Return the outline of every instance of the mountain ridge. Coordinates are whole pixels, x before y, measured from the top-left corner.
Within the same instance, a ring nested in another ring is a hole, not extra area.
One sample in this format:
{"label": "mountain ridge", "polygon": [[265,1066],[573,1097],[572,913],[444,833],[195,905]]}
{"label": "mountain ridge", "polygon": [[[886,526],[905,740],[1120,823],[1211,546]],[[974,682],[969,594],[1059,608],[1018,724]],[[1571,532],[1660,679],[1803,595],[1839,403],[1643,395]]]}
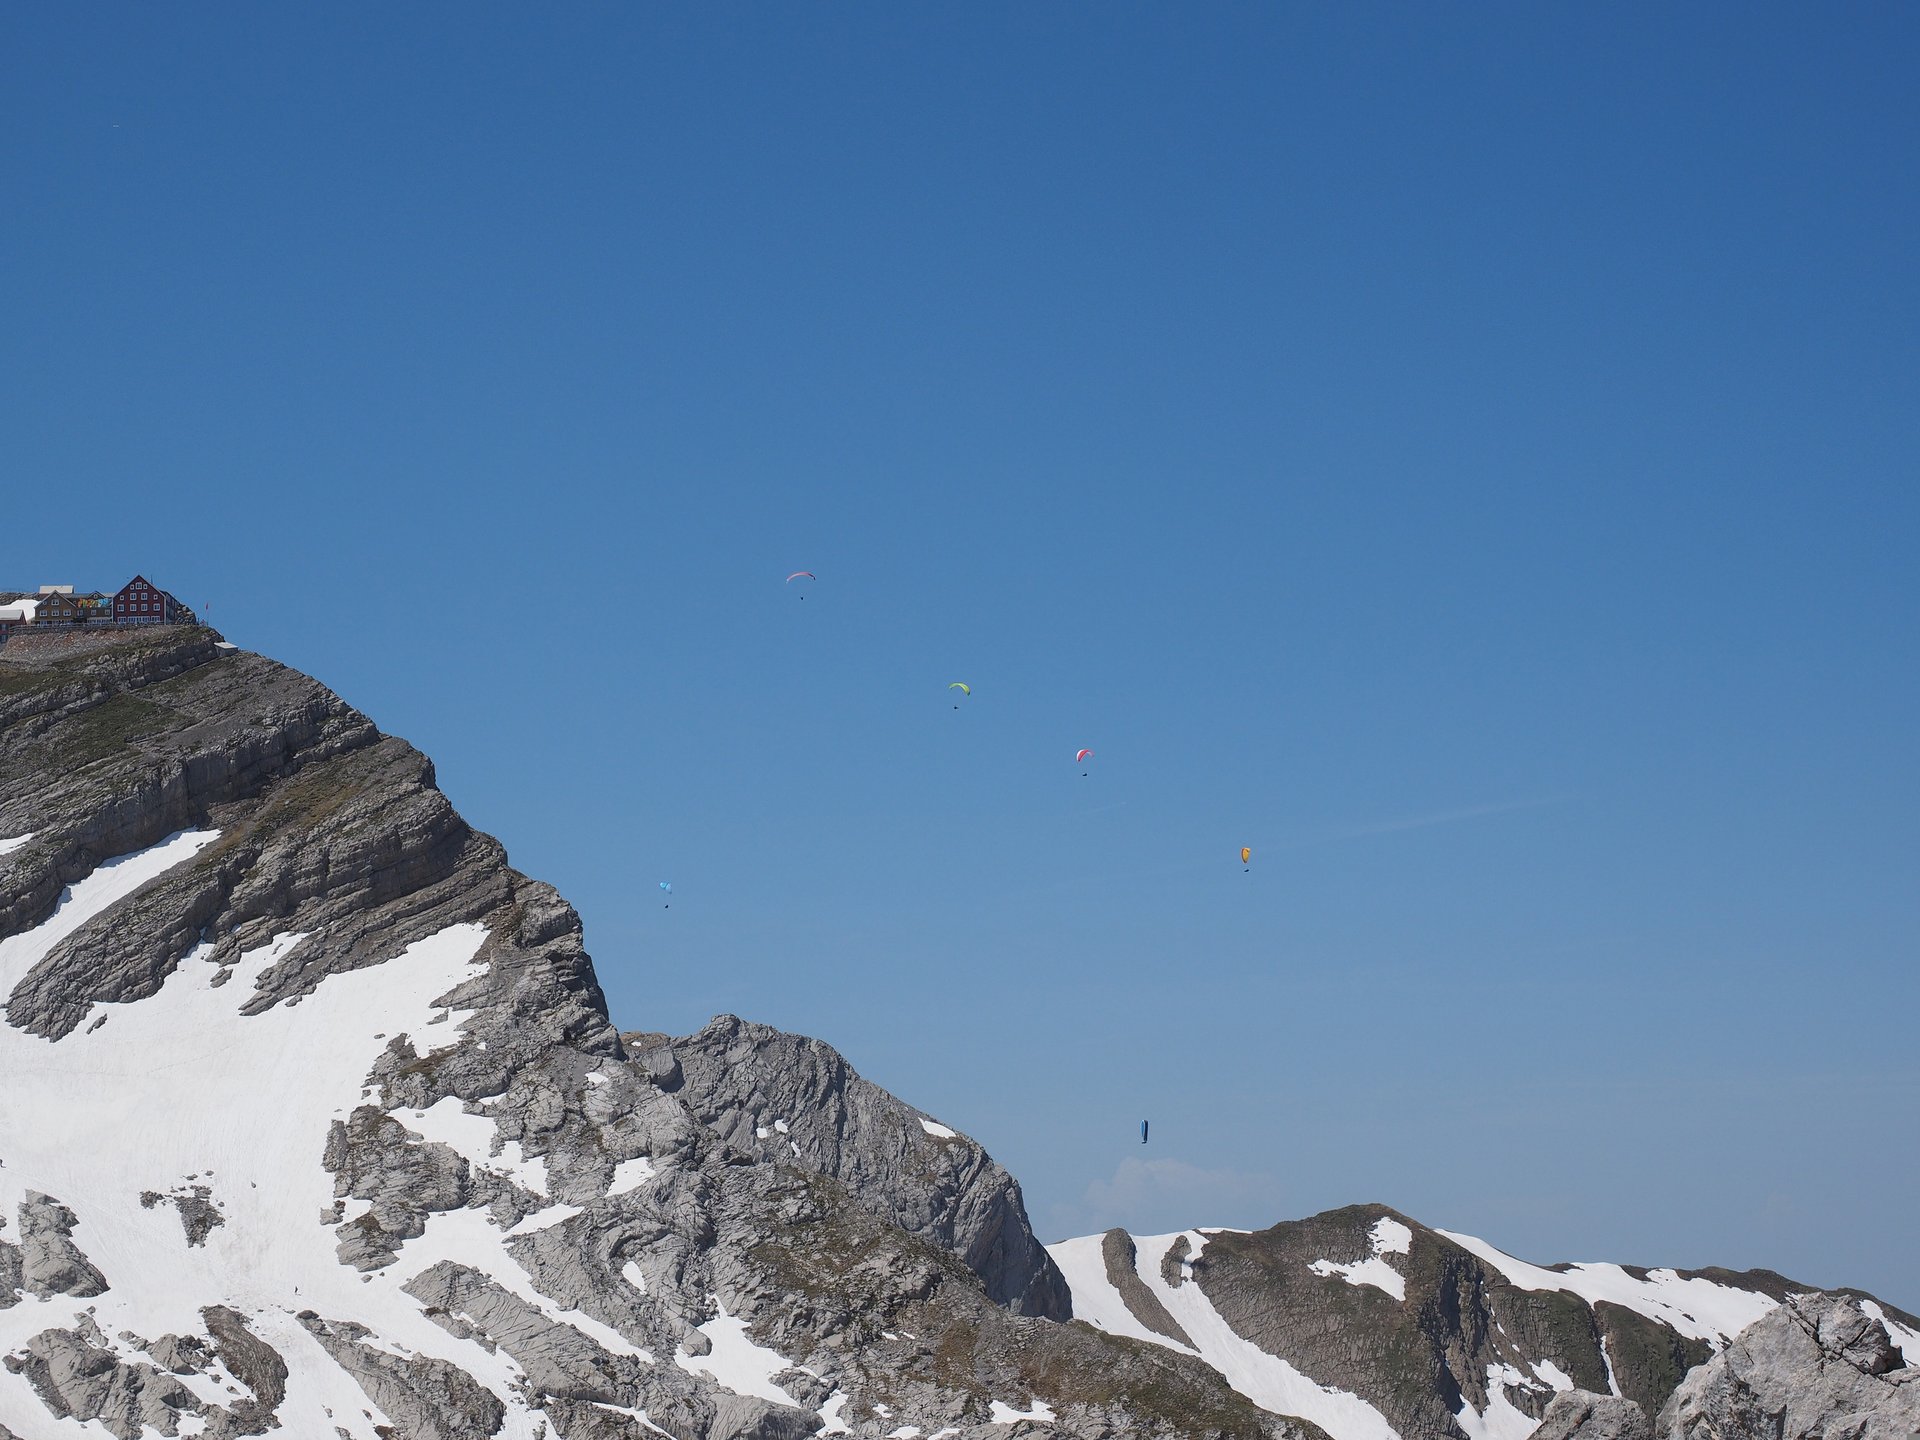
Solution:
{"label": "mountain ridge", "polygon": [[1142,1237],[1118,1229],[1049,1246],[1072,1289],[1075,1315],[1113,1333],[1199,1354],[1258,1403],[1312,1420],[1338,1440],[1382,1440],[1389,1436],[1446,1436],[1458,1440],[1523,1440],[1556,1393],[1581,1391],[1625,1398],[1650,1417],[1660,1412],[1688,1374],[1796,1293],[1859,1300],[1870,1317],[1885,1323],[1910,1365],[1920,1361],[1920,1320],[1859,1291],[1822,1291],[1767,1271],[1690,1271],[1596,1263],[1531,1266],[1472,1236],[1433,1229],[1385,1205],[1364,1203],[1252,1231],[1203,1229]]}

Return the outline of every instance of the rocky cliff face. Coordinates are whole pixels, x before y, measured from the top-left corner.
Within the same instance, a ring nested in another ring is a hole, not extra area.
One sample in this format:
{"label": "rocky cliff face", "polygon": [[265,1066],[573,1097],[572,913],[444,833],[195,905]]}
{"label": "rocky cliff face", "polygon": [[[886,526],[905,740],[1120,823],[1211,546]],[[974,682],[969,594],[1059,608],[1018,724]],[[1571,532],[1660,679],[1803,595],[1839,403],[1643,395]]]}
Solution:
{"label": "rocky cliff face", "polygon": [[693,1037],[630,1036],[627,1041],[708,1129],[743,1152],[778,1163],[794,1163],[841,1180],[882,1218],[953,1253],[981,1278],[991,1298],[1021,1314],[1066,1320],[1071,1312],[1065,1281],[1028,1226],[1019,1184],[979,1146],[856,1075],[837,1052],[820,1042],[722,1015]]}
{"label": "rocky cliff face", "polygon": [[244,1435],[605,1440],[895,1436],[1311,1436],[1312,1429],[1261,1411],[1200,1361],[1067,1323],[1064,1283],[1029,1229],[1016,1184],[977,1146],[864,1083],[827,1047],[725,1018],[686,1040],[620,1035],[610,1022],[574,914],[552,889],[512,871],[499,844],[467,826],[435,787],[430,763],[313,681],[195,628],[175,627],[58,646],[16,636],[0,662],[0,1437]]}
{"label": "rocky cliff face", "polygon": [[[1584,1408],[1563,1402],[1542,1436],[1578,1430],[1586,1440],[1638,1435],[1688,1378],[1757,1322],[1773,1323],[1789,1295],[1808,1290],[1769,1272],[1682,1271],[1601,1265],[1529,1266],[1472,1237],[1432,1230],[1384,1206],[1354,1206],[1255,1233],[1210,1230],[1143,1238],[1115,1231],[1050,1247],[1071,1286],[1074,1314],[1099,1328],[1202,1358],[1263,1407],[1313,1420],[1337,1440],[1525,1440],[1559,1397],[1585,1394]],[[1914,1360],[1920,1360],[1920,1327],[1910,1317],[1879,1307]],[[1717,1432],[1725,1440],[1755,1433],[1737,1430]]]}

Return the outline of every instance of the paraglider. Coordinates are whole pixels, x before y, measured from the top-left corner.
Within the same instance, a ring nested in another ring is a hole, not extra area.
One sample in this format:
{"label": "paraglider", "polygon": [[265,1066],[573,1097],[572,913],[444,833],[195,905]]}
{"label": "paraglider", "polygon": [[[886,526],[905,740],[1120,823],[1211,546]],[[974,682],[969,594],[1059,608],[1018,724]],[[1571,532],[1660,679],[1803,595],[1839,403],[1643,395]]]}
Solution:
{"label": "paraglider", "polygon": [[[803,578],[813,580],[817,578],[811,571],[796,571],[786,577],[786,583],[790,584],[795,580]],[[806,599],[804,590],[799,594],[802,600]]]}
{"label": "paraglider", "polygon": [[1149,1121],[1143,1119],[1141,1123],[1140,1130],[1141,1143],[1144,1144],[1148,1143],[1149,1126]]}
{"label": "paraglider", "polygon": [[[671,882],[667,881],[660,881],[659,886],[660,890],[670,897],[673,892]],[[663,905],[663,908],[670,908],[670,900]]]}
{"label": "paraglider", "polygon": [[1250,861],[1251,851],[1250,847],[1242,847],[1240,854],[1243,864],[1250,870]]}
{"label": "paraglider", "polygon": [[[971,691],[970,685],[963,682],[951,682],[947,688],[951,691],[956,690],[960,691],[964,695],[970,697]],[[956,701],[953,707],[956,711],[960,706]]]}
{"label": "paraglider", "polygon": [[[1083,748],[1076,753],[1075,757],[1076,763],[1084,763],[1093,756],[1094,752],[1091,749]],[[1089,773],[1083,768],[1083,778]]]}

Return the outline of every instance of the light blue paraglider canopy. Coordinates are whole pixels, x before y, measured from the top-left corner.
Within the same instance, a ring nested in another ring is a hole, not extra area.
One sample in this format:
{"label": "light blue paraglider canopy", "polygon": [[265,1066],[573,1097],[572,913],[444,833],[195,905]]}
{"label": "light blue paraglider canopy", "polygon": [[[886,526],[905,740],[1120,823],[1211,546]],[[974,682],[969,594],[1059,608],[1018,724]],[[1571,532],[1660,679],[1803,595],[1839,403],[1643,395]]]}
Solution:
{"label": "light blue paraglider canopy", "polygon": [[1148,1143],[1149,1126],[1149,1121],[1143,1120],[1140,1127],[1140,1135],[1142,1145]]}

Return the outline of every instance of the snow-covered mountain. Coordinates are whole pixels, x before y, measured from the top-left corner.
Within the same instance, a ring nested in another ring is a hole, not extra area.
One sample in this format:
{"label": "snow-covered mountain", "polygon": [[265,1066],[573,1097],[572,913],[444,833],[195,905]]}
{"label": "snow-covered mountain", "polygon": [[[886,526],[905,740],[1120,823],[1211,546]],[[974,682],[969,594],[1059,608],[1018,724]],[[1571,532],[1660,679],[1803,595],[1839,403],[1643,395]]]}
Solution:
{"label": "snow-covered mountain", "polygon": [[[1208,1230],[1135,1241],[1121,1232],[1042,1249],[1013,1178],[970,1139],[863,1080],[829,1046],[724,1016],[687,1038],[614,1029],[570,907],[453,812],[425,759],[311,680],[195,627],[15,636],[0,664],[0,1440],[278,1434],[320,1440],[783,1440],[840,1434],[896,1440],[1013,1440],[1019,1436],[1518,1440],[1550,1392],[1572,1386],[1658,1403],[1748,1319],[1773,1323],[1790,1286],[1776,1277],[1531,1267],[1375,1206],[1248,1235]],[[1736,1399],[1795,1384],[1798,1328],[1689,1378],[1689,1407],[1710,1428]],[[1910,1318],[1855,1305],[1794,1323],[1864,1359],[1821,1391],[1850,1404],[1888,1368],[1884,1319],[1911,1348]]]}
{"label": "snow-covered mountain", "polygon": [[[1812,1290],[1768,1272],[1650,1270],[1613,1264],[1531,1265],[1473,1237],[1428,1228],[1384,1206],[1364,1204],[1253,1232],[1205,1229],[1140,1238],[1118,1229],[1048,1247],[1070,1286],[1074,1315],[1098,1328],[1200,1358],[1261,1407],[1311,1420],[1335,1440],[1408,1440],[1414,1436],[1474,1440],[1526,1440],[1557,1393],[1582,1391],[1631,1399],[1647,1418],[1657,1416],[1691,1369],[1709,1360],[1791,1295]],[[1909,1365],[1920,1365],[1920,1323],[1861,1295],[1858,1309],[1884,1324]]]}

